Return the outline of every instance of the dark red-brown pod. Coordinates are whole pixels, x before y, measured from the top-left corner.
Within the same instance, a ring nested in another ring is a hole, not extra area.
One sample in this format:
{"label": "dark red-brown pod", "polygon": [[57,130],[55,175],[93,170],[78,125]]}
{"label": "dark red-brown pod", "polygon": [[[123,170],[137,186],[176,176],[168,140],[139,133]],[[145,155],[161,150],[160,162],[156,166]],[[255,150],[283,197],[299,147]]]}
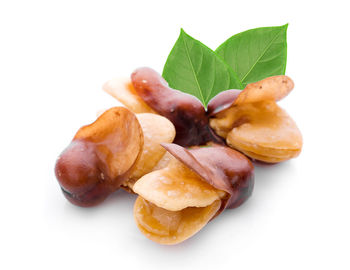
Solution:
{"label": "dark red-brown pod", "polygon": [[154,110],[161,115],[169,119],[174,125],[176,129],[176,135],[174,143],[184,146],[202,145],[210,141],[223,144],[223,140],[213,132],[209,126],[209,119],[203,106],[199,100],[193,96],[170,88],[167,83],[157,72],[150,68],[144,67],[145,68],[140,68],[133,72],[131,76],[132,83],[138,95]]}
{"label": "dark red-brown pod", "polygon": [[115,185],[107,184],[112,182],[108,175],[104,174],[100,167],[103,167],[100,162],[95,153],[95,148],[93,144],[87,142],[81,141],[73,141],[62,153],[56,163],[55,172],[56,177],[59,181],[64,196],[73,204],[86,207],[96,205],[103,201],[111,192],[115,190]]}
{"label": "dark red-brown pod", "polygon": [[165,149],[189,168],[197,173],[203,179],[208,183],[218,189],[227,192],[228,196],[223,202],[221,209],[217,214],[217,215],[226,208],[236,208],[246,201],[251,196],[254,186],[254,167],[249,159],[239,152],[225,146],[214,144],[210,146],[198,147],[194,147],[187,149],[175,144],[168,144],[161,144]]}
{"label": "dark red-brown pod", "polygon": [[234,102],[242,91],[243,90],[239,90],[233,89],[232,90],[228,90],[221,92],[209,101],[207,111],[208,116],[212,116],[232,106]]}
{"label": "dark red-brown pod", "polygon": [[110,109],[104,113],[93,123],[79,129],[69,146],[64,150],[56,161],[55,174],[64,195],[70,202],[76,205],[86,207],[97,205],[104,200],[109,195],[119,188],[124,181],[127,180],[139,157],[142,151],[143,141],[143,135],[141,127],[135,115],[127,109],[120,107],[116,107]]}

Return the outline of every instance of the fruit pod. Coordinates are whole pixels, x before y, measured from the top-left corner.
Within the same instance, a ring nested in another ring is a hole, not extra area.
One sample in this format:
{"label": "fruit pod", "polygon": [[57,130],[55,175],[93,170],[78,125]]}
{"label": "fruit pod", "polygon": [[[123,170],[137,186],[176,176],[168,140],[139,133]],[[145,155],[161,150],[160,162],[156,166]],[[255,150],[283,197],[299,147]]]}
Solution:
{"label": "fruit pod", "polygon": [[130,110],[135,113],[157,113],[149,107],[138,95],[135,90],[131,82],[130,78],[115,78],[108,81],[103,85],[102,89],[107,93],[118,100],[123,104]]}
{"label": "fruit pod", "polygon": [[193,171],[197,173],[200,177],[210,185],[219,190],[225,191],[228,194],[223,199],[221,210],[228,208],[232,209],[238,207],[250,197],[252,193],[254,185],[254,168],[251,162],[245,156],[238,152],[227,147],[213,144],[207,146],[197,147],[193,147],[189,149],[184,148],[175,144],[170,144],[162,143],[163,147],[177,159]]}
{"label": "fruit pod", "polygon": [[131,82],[124,79],[114,79],[106,83],[103,87],[103,89],[117,99],[134,112],[153,112],[161,115],[167,118],[174,124],[176,131],[176,136],[174,142],[180,145],[185,146],[202,145],[208,142],[214,142],[223,144],[223,140],[213,132],[209,126],[209,119],[205,110],[201,102],[193,96],[170,88],[165,80],[153,69],[144,67],[134,71],[131,76]]}
{"label": "fruit pod", "polygon": [[67,199],[74,204],[81,206],[92,206],[97,204],[104,200],[108,195],[116,190],[129,176],[133,167],[140,156],[143,144],[143,135],[141,127],[135,115],[127,109],[120,107],[115,107],[105,112],[93,123],[79,129],[71,143],[62,153],[57,160],[55,168],[55,173],[64,194]]}
{"label": "fruit pod", "polygon": [[137,115],[122,107],[116,107],[108,110],[101,115],[94,123],[80,128],[70,144],[62,153],[57,160],[55,168],[55,173],[64,195],[71,203],[85,207],[97,205],[121,186],[128,188],[132,186],[136,179],[149,172],[157,165],[166,151],[159,144],[162,142],[172,142],[175,135],[175,130],[171,122],[161,116],[153,114],[141,114]]}
{"label": "fruit pod", "polygon": [[239,92],[225,91],[213,99],[209,105],[210,125],[216,134],[226,139],[226,143],[231,147],[238,150],[253,159],[269,163],[277,163],[298,156],[302,147],[302,136],[297,126],[290,116],[281,108],[275,102],[287,96],[294,87],[294,82],[288,77],[283,75],[270,77],[258,82],[247,85],[245,89]]}
{"label": "fruit pod", "polygon": [[137,226],[148,238],[158,243],[171,245],[179,243],[194,235],[211,220],[218,215],[226,208],[236,208],[248,199],[252,193],[254,185],[254,169],[252,164],[245,156],[234,150],[227,147],[214,144],[209,146],[187,149],[175,144],[161,144],[173,157],[167,167],[145,175],[136,182],[133,188],[135,193],[139,194],[134,207],[134,215]]}
{"label": "fruit pod", "polygon": [[150,113],[142,113],[136,114],[136,118],[137,118],[141,126],[143,134],[143,144],[142,151],[140,157],[137,161],[131,172],[129,177],[122,185],[127,191],[132,192],[132,186],[139,178],[155,169],[160,169],[164,167],[168,164],[169,160],[166,154],[166,150],[161,146],[161,143],[169,143],[173,142],[176,133],[173,124],[166,118],[162,116],[156,114]]}

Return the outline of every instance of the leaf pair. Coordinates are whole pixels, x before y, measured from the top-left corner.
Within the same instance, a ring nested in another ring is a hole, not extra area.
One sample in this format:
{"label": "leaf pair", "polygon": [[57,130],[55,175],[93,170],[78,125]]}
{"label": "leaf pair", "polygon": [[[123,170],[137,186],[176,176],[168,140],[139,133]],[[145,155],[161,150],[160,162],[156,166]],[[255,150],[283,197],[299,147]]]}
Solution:
{"label": "leaf pair", "polygon": [[215,52],[197,40],[190,36],[182,29],[179,37],[168,57],[162,74],[172,88],[177,89],[195,96],[202,102],[205,107],[212,98],[222,91],[230,89],[243,89],[248,83],[255,82],[270,76],[277,75],[285,75],[287,52],[286,33],[288,24],[276,27],[267,27],[252,29],[233,36],[227,40],[217,48]]}

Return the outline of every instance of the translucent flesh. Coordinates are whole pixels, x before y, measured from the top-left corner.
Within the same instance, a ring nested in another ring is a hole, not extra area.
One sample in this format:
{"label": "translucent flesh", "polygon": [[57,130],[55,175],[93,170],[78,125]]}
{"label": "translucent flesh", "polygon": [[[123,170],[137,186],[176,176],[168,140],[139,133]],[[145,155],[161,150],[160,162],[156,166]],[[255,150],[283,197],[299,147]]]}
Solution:
{"label": "translucent flesh", "polygon": [[302,145],[302,137],[300,132],[295,123],[286,112],[282,109],[273,101],[263,101],[263,102],[243,104],[238,106],[234,106],[229,109],[218,114],[216,118],[211,119],[211,125],[217,133],[226,134],[226,141],[232,147],[243,152],[249,156],[257,159],[261,156],[263,161],[269,162],[277,162],[274,160],[285,160],[296,156],[300,153]]}
{"label": "translucent flesh", "polygon": [[136,201],[134,207],[134,216],[137,226],[145,236],[151,240],[161,244],[171,245],[179,243],[187,239],[192,236],[205,226],[214,216],[221,206],[221,200],[216,200],[211,204],[205,207],[189,207],[179,211],[170,211],[159,207],[146,200],[139,196]]}
{"label": "translucent flesh", "polygon": [[141,114],[137,114],[136,116],[141,126],[143,133],[144,142],[142,152],[140,157],[136,163],[133,171],[130,177],[131,180],[136,180],[138,179],[147,173],[151,172],[161,159],[166,152],[166,150],[159,143],[171,143],[175,137],[175,129],[172,123],[166,118],[159,115],[148,113],[143,113]]}
{"label": "translucent flesh", "polygon": [[103,90],[115,98],[123,104],[129,109],[135,113],[155,113],[155,111],[150,108],[136,93],[131,83],[131,80],[127,78],[116,78],[106,82],[103,86]]}
{"label": "translucent flesh", "polygon": [[93,143],[96,148],[96,153],[99,158],[107,167],[110,178],[114,178],[128,171],[136,161],[140,154],[143,143],[143,136],[141,127],[134,113],[122,107],[114,107],[105,112],[94,122],[79,129],[74,138],[74,140],[82,140]]}
{"label": "translucent flesh", "polygon": [[159,170],[164,168],[167,167],[171,160],[175,158],[168,152],[166,152],[158,162],[153,169],[153,171]]}
{"label": "translucent flesh", "polygon": [[204,207],[211,204],[216,200],[220,199],[221,192],[216,189],[204,181],[195,173],[182,164],[179,160],[173,159],[169,165],[164,169],[152,172],[139,179],[135,184],[133,188],[134,192],[138,194],[145,199],[162,208],[172,211],[178,211],[188,207]]}
{"label": "translucent flesh", "polygon": [[281,158],[269,156],[260,155],[253,152],[247,151],[242,150],[237,148],[237,150],[241,150],[240,151],[253,159],[261,161],[268,163],[276,163],[284,161],[284,160],[292,158],[293,156]]}
{"label": "translucent flesh", "polygon": [[279,101],[290,93],[294,87],[294,83],[288,76],[282,75],[272,76],[257,82],[248,84],[245,88],[239,95],[233,104],[238,105],[250,103],[261,102],[266,100],[270,100]]}

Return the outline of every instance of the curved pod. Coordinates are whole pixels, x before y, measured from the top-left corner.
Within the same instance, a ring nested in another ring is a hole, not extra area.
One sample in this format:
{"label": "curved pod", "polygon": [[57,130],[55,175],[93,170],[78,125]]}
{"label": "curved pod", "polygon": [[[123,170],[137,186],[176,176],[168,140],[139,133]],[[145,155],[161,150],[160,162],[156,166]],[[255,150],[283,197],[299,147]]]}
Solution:
{"label": "curved pod", "polygon": [[254,186],[253,167],[250,161],[243,155],[227,147],[215,145],[187,149],[175,144],[162,144],[173,157],[167,167],[147,174],[136,182],[132,190],[140,196],[135,202],[134,215],[138,227],[149,239],[162,244],[177,244],[192,236],[226,208],[236,208],[250,197]]}

